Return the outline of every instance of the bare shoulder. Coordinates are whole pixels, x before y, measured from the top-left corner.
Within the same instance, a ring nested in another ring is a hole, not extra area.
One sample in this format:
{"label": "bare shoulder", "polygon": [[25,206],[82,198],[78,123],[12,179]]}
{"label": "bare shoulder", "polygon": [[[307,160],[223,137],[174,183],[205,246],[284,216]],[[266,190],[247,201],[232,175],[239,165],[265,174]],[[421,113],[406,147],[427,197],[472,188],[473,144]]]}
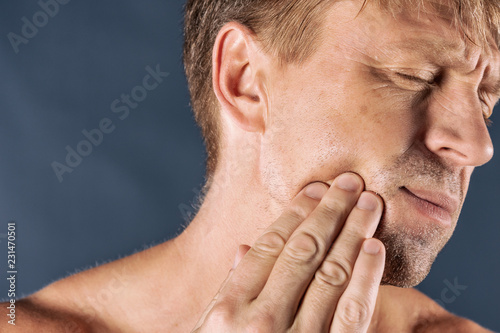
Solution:
{"label": "bare shoulder", "polygon": [[[164,309],[162,306],[165,299],[159,286],[164,280],[170,266],[164,264],[169,262],[167,254],[171,252],[171,242],[165,242],[134,254],[72,275],[54,282],[26,298],[16,301],[16,324],[15,329],[19,332],[64,332],[79,333],[136,332],[140,329],[144,329],[148,325],[157,324],[159,319],[169,319],[160,315]],[[9,331],[11,325],[5,320],[0,322],[0,332]],[[137,309],[148,309],[152,311],[141,311]],[[8,302],[0,305],[9,306]],[[165,290],[172,289],[165,286]]]}
{"label": "bare shoulder", "polygon": [[[120,302],[120,294],[125,290],[129,282],[128,271],[131,259],[127,257],[97,267],[85,270],[54,282],[33,294],[15,302],[15,329],[20,332],[66,332],[76,333],[99,332],[113,332],[109,322],[105,321],[104,317],[108,314],[105,310],[106,308],[117,309],[116,303]],[[14,325],[6,321],[0,322],[0,333]],[[9,303],[4,303],[0,306],[9,306]]]}
{"label": "bare shoulder", "polygon": [[444,333],[448,332],[453,333],[493,333],[493,332],[468,319],[460,317],[450,313],[446,315],[442,315],[433,317],[432,316],[425,318],[414,328],[414,332],[417,333],[423,332],[428,333]]}
{"label": "bare shoulder", "polygon": [[453,333],[490,333],[493,332],[468,319],[456,315],[449,312],[423,293],[413,288],[407,288],[409,289],[404,289],[403,294],[410,304],[411,302],[420,309],[420,314],[412,331],[415,333],[444,333],[448,332]]}
{"label": "bare shoulder", "polygon": [[[43,306],[30,297],[14,302],[15,310],[14,314],[16,319],[13,321],[2,320],[0,323],[0,332],[6,332],[14,328],[17,332],[59,332],[84,333],[91,332],[90,328],[81,317],[63,309],[59,308],[55,308],[44,302]],[[9,306],[12,303],[1,303],[0,307]]]}
{"label": "bare shoulder", "polygon": [[379,292],[380,299],[382,308],[385,313],[384,318],[384,322],[378,324],[378,332],[393,331],[413,333],[462,333],[460,332],[474,333],[493,332],[482,327],[478,324],[468,319],[457,316],[449,312],[423,293],[413,288],[399,288],[391,286],[382,286]]}

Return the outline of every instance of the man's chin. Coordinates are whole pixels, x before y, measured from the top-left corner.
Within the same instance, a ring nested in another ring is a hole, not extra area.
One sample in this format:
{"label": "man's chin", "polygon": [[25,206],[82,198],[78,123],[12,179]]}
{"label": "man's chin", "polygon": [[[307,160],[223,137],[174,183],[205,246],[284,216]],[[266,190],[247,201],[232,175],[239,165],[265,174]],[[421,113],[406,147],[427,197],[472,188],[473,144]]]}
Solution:
{"label": "man's chin", "polygon": [[436,240],[425,239],[400,232],[388,232],[388,230],[378,229],[374,236],[382,241],[386,249],[386,257],[384,273],[381,283],[383,285],[390,285],[405,288],[410,288],[415,286],[422,282],[429,273],[432,265],[444,244]]}
{"label": "man's chin", "polygon": [[386,266],[382,280],[380,285],[389,285],[397,287],[406,288],[411,288],[416,286],[422,282],[426,277],[430,271],[430,264],[428,269],[420,269],[423,267],[410,267],[411,264],[403,268],[396,268],[395,270],[393,264],[386,261]]}

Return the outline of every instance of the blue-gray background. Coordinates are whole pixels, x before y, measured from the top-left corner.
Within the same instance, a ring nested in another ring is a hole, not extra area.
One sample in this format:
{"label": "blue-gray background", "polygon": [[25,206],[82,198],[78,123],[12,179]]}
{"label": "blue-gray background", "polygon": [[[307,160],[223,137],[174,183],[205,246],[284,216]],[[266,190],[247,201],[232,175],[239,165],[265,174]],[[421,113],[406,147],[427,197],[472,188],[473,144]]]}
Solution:
{"label": "blue-gray background", "polygon": [[[9,31],[20,35],[24,16],[30,21],[41,8],[35,0],[1,1],[0,8],[0,297],[6,299],[7,221],[17,220],[17,239],[18,293],[28,294],[76,270],[120,257],[173,237],[178,233],[203,181],[205,155],[200,135],[192,117],[181,59],[183,1],[73,0],[66,4],[25,44],[20,44],[17,55],[7,37]],[[454,236],[439,256],[430,275],[418,288],[432,298],[443,301],[448,310],[472,319],[492,329],[500,330],[500,258],[500,222],[497,216],[500,160],[498,155],[489,164],[476,170],[462,216]],[[50,165],[54,161],[64,162],[67,144],[73,148],[84,138],[82,131],[96,128],[102,118],[110,118],[116,127],[71,174],[66,173],[60,183]],[[158,66],[170,75],[123,121],[111,110],[110,103],[142,83],[146,66]],[[500,129],[494,125],[490,132],[496,145],[500,147]],[[455,281],[468,287],[453,294],[447,285]]]}

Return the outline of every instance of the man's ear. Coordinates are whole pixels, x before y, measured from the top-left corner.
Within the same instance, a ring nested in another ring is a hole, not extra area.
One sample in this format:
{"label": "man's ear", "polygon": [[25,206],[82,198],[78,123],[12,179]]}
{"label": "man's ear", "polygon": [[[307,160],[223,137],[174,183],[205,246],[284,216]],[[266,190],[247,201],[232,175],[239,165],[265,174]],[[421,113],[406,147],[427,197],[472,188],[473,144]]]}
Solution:
{"label": "man's ear", "polygon": [[263,55],[255,39],[255,35],[247,28],[235,22],[230,22],[220,30],[215,42],[213,52],[212,76],[214,91],[221,106],[221,110],[243,130],[253,132],[264,132],[267,109],[267,98],[262,68],[264,64],[262,59]]}

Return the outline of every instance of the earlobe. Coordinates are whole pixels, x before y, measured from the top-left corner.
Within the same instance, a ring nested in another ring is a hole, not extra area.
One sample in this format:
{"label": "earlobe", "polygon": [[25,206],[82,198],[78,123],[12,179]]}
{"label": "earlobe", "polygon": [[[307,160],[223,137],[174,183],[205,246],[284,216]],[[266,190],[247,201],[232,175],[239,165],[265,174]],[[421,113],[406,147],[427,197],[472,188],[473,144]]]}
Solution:
{"label": "earlobe", "polygon": [[237,126],[246,131],[253,132],[264,132],[266,108],[266,99],[263,78],[261,71],[263,70],[258,48],[252,32],[238,23],[232,22],[225,25],[218,34],[213,51],[213,68],[212,75],[214,91],[221,106],[221,112],[225,113]]}

